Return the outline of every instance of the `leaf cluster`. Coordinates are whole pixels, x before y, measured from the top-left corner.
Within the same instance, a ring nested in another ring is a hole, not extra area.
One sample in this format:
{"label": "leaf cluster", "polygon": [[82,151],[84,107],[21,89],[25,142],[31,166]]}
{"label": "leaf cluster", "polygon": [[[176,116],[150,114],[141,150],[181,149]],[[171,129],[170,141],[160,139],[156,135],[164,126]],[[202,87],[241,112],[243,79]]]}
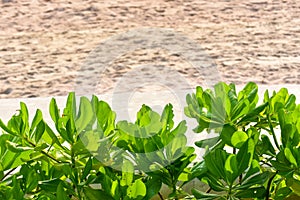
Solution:
{"label": "leaf cluster", "polygon": [[[188,94],[186,98],[187,105],[184,110],[187,116],[196,120],[198,125],[193,129],[196,134],[204,134],[208,132],[211,137],[195,142],[196,147],[206,150],[200,162],[195,160],[196,156],[194,147],[187,146],[187,128],[185,120],[175,124],[172,104],[166,105],[160,115],[144,104],[138,112],[134,122],[116,120],[116,114],[107,103],[94,96],[90,99],[83,97],[77,98],[74,93],[70,93],[63,109],[59,108],[54,97],[49,104],[49,112],[53,123],[45,122],[42,111],[37,109],[31,122],[26,104],[21,102],[19,111],[6,123],[0,120],[0,126],[3,131],[0,135],[0,199],[39,199],[43,200],[70,199],[86,200],[103,199],[123,200],[173,199],[273,199],[277,200],[299,198],[300,194],[300,119],[300,105],[296,105],[296,97],[283,88],[276,92],[265,91],[263,99],[259,100],[258,86],[250,81],[241,91],[237,92],[234,84],[220,82],[211,89],[204,89],[198,85],[194,94]],[[201,189],[191,186],[196,179],[206,186]],[[162,191],[166,185],[169,194],[163,195]],[[183,190],[184,186],[190,187],[191,191]]]}

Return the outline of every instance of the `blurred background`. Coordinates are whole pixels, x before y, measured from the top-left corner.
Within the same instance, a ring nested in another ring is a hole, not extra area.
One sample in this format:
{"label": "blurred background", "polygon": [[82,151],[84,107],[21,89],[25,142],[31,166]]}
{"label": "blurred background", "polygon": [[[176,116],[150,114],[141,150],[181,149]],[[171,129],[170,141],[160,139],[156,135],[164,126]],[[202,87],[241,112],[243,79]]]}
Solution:
{"label": "blurred background", "polygon": [[[104,1],[92,0],[82,1],[34,0],[30,1],[20,0],[3,0],[0,4],[0,98],[19,98],[56,96],[65,95],[74,90],[77,72],[91,51],[96,48],[99,43],[113,36],[135,28],[150,27],[171,28],[198,42],[208,55],[212,58],[220,73],[223,81],[243,84],[249,81],[267,85],[278,84],[299,84],[300,70],[300,2],[293,0],[222,0],[160,0],[154,1],[146,0]],[[141,49],[121,56],[108,66],[103,75],[107,84],[102,88],[103,92],[113,89],[111,85],[119,79],[135,65],[154,63],[161,65],[172,66],[191,81],[193,85],[201,84],[201,80],[196,72],[190,68],[188,63],[183,59],[160,49]],[[97,69],[92,67],[87,70],[96,73]]]}

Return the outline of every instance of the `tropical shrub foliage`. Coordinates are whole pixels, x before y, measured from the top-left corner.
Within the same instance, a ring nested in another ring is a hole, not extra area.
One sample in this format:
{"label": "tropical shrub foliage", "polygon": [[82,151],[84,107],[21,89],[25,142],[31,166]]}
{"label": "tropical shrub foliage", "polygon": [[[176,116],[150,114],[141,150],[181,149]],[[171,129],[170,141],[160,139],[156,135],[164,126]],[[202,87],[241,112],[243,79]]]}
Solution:
{"label": "tropical shrub foliage", "polygon": [[[195,119],[199,125],[192,130],[197,134],[209,133],[209,138],[195,142],[196,147],[206,150],[203,159],[196,159],[195,148],[187,146],[187,128],[185,120],[175,124],[172,104],[167,104],[160,115],[144,104],[137,114],[136,122],[116,121],[116,114],[107,103],[94,96],[90,99],[81,97],[77,108],[75,93],[70,93],[65,106],[62,111],[58,108],[55,98],[50,101],[49,111],[53,124],[46,123],[40,110],[36,110],[33,120],[29,121],[27,106],[21,102],[19,111],[6,123],[0,120],[0,126],[3,132],[0,136],[0,199],[31,199],[52,200],[77,199],[82,200],[107,199],[126,200],[135,199],[146,200],[154,198],[163,199],[273,199],[277,200],[300,198],[300,105],[296,105],[296,97],[284,88],[272,93],[265,92],[263,99],[259,100],[257,84],[249,82],[241,91],[237,92],[234,84],[227,84],[220,82],[211,89],[204,89],[199,86],[194,94],[187,94],[186,116]],[[182,188],[196,179],[203,189],[193,188],[188,192]],[[167,187],[169,192],[164,198],[161,192],[163,187]]]}

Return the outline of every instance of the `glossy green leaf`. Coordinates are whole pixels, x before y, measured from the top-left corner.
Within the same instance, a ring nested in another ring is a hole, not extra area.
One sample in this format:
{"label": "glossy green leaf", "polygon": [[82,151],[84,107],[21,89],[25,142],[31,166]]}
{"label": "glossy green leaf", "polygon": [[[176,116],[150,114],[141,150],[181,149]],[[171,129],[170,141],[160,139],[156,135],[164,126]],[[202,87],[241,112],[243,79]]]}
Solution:
{"label": "glossy green leaf", "polygon": [[173,116],[174,118],[173,108],[172,104],[167,104],[164,109],[160,120],[162,124],[161,127],[162,125],[162,132],[168,131],[172,129],[174,125]]}
{"label": "glossy green leaf", "polygon": [[246,124],[248,123],[257,121],[261,113],[264,112],[264,111],[268,105],[268,102],[265,103],[259,106],[252,110],[251,110],[244,116],[242,118],[238,123],[239,124],[245,123]]}
{"label": "glossy green leaf", "polygon": [[236,158],[237,160],[238,165],[237,166],[238,170],[238,174],[240,174],[244,172],[248,167],[250,167],[252,160],[254,152],[255,146],[254,142],[251,138],[246,142],[244,143],[237,154]]}
{"label": "glossy green leaf", "polygon": [[220,134],[220,137],[225,144],[232,146],[231,139],[233,134],[237,131],[235,127],[231,125],[227,124],[226,123],[223,127],[223,128]]}
{"label": "glossy green leaf", "polygon": [[92,158],[90,157],[87,162],[83,171],[81,179],[83,180],[86,179],[86,178],[89,174],[92,169]]}
{"label": "glossy green leaf", "polygon": [[58,122],[58,120],[60,116],[60,112],[57,105],[56,101],[53,97],[50,102],[49,110],[50,114],[51,117],[55,124],[59,123]]}
{"label": "glossy green leaf", "polygon": [[74,120],[76,116],[77,111],[76,102],[76,97],[74,92],[70,92],[67,98],[67,100],[65,108],[63,112],[64,114],[65,115]]}
{"label": "glossy green leaf", "polygon": [[150,177],[149,177],[145,183],[146,189],[146,194],[143,199],[143,200],[147,200],[152,198],[154,196],[160,191],[162,184],[162,182],[161,177],[156,176],[152,176]]}
{"label": "glossy green leaf", "polygon": [[32,121],[29,133],[30,136],[30,138],[34,130],[37,126],[43,119],[43,116],[41,110],[37,109],[36,113]]}
{"label": "glossy green leaf", "polygon": [[92,106],[90,101],[85,97],[81,97],[80,100],[79,110],[78,117],[75,121],[76,129],[78,133],[79,134],[91,123],[94,118],[94,114]]}
{"label": "glossy green leaf", "polygon": [[[225,179],[226,174],[225,176],[224,170],[225,162],[228,156],[226,152],[222,150],[218,149],[215,150],[210,152],[204,157],[205,163],[209,171],[217,178],[221,178]],[[217,163],[218,163],[218,165],[214,164]]]}
{"label": "glossy green leaf", "polygon": [[42,137],[45,131],[46,127],[45,128],[45,123],[42,121],[40,121],[37,126],[34,133],[33,134],[35,138],[35,142],[38,143]]}
{"label": "glossy green leaf", "polygon": [[0,127],[6,132],[14,136],[17,136],[18,134],[18,133],[14,131],[7,127],[1,119],[0,120]]}
{"label": "glossy green leaf", "polygon": [[143,183],[141,179],[138,179],[134,181],[134,183],[127,188],[127,193],[128,197],[135,199],[144,197],[146,194],[146,187],[144,183]]}
{"label": "glossy green leaf", "polygon": [[249,112],[250,108],[250,104],[248,99],[244,99],[240,101],[239,101],[233,109],[231,115],[231,120],[232,122],[236,122],[239,118],[243,117]]}
{"label": "glossy green leaf", "polygon": [[239,148],[248,140],[248,136],[247,133],[246,133],[242,131],[237,131],[235,132],[234,132],[231,138],[231,143],[234,147]]}
{"label": "glossy green leaf", "polygon": [[269,137],[265,135],[261,135],[261,141],[259,142],[258,143],[256,147],[257,150],[260,155],[265,154],[272,156],[275,156],[276,154],[275,150],[271,142]]}
{"label": "glossy green leaf", "polygon": [[297,162],[290,149],[289,148],[285,148],[284,150],[284,154],[287,159],[290,163],[296,167],[298,166]]}
{"label": "glossy green leaf", "polygon": [[225,163],[225,168],[224,166],[226,176],[225,177],[226,180],[229,185],[232,185],[235,180],[239,175],[238,172],[239,172],[238,169],[238,165],[236,157],[236,155],[232,154],[228,156]]}
{"label": "glossy green leaf", "polygon": [[270,174],[267,170],[266,172],[260,173],[256,173],[250,177],[249,177],[245,180],[243,180],[241,185],[237,187],[237,188],[241,190],[241,189],[246,190],[255,185],[264,185],[268,179],[270,175]]}
{"label": "glossy green leaf", "polygon": [[25,103],[24,102],[20,102],[20,116],[22,117],[23,125],[22,130],[23,128],[22,132],[25,133],[26,131],[26,134],[29,128],[29,118],[28,109]]}
{"label": "glossy green leaf", "polygon": [[236,197],[241,198],[264,198],[266,194],[266,189],[262,186],[258,187],[256,187],[241,191],[237,192],[235,195]]}
{"label": "glossy green leaf", "polygon": [[215,199],[220,198],[220,195],[216,194],[213,194],[205,193],[196,189],[192,189],[192,193],[196,199],[203,200],[211,200]]}
{"label": "glossy green leaf", "polygon": [[202,140],[195,142],[195,145],[201,148],[205,148],[207,147],[209,148],[217,144],[217,143],[220,139],[220,137],[218,136],[216,137],[210,138]]}
{"label": "glossy green leaf", "polygon": [[247,98],[248,99],[250,103],[255,102],[257,102],[258,98],[257,94],[258,90],[258,86],[254,82],[250,82],[248,83],[247,83],[245,87],[240,91],[238,95],[238,99],[245,98]]}
{"label": "glossy green leaf", "polygon": [[98,104],[96,112],[99,129],[101,129],[105,136],[108,136],[113,131],[115,127],[115,123],[116,113],[112,111],[110,107],[107,103],[103,101],[99,101]]}

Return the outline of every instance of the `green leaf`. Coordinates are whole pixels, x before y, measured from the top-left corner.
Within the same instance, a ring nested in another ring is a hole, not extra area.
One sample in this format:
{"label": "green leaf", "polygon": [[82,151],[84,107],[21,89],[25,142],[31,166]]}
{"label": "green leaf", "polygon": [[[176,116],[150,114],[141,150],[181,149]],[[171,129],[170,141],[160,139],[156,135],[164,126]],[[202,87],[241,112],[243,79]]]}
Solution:
{"label": "green leaf", "polygon": [[92,169],[92,158],[90,157],[87,162],[83,171],[81,180],[87,179],[86,178],[89,174]]}
{"label": "green leaf", "polygon": [[225,165],[225,174],[226,174],[225,178],[228,184],[228,185],[232,185],[236,178],[239,176],[238,171],[239,173],[237,166],[238,168],[237,158],[236,160],[236,155],[232,154],[231,155],[230,154],[226,160]]}
{"label": "green leaf", "polygon": [[1,119],[0,120],[0,127],[6,132],[14,136],[17,136],[18,134],[18,133],[12,130],[5,125]]}
{"label": "green leaf", "polygon": [[133,164],[129,161],[128,160],[124,160],[122,168],[122,178],[120,182],[120,185],[123,186],[127,186],[131,185],[131,184],[133,181],[133,176],[134,168]]}
{"label": "green leaf", "polygon": [[258,93],[258,88],[257,84],[253,82],[248,82],[250,83],[247,83],[245,87],[239,92],[238,97],[239,100],[243,98],[244,98],[248,99],[250,103],[255,102],[259,101],[258,100],[257,91]]}
{"label": "green leaf", "polygon": [[196,199],[207,200],[211,200],[215,199],[220,198],[220,195],[216,194],[212,194],[206,193],[203,192],[193,188],[192,191],[192,193]]}
{"label": "green leaf", "polygon": [[246,133],[242,131],[237,131],[235,132],[234,132],[231,138],[231,142],[234,147],[239,148],[248,140],[248,136],[247,133]]}
{"label": "green leaf", "polygon": [[45,123],[42,121],[40,121],[37,126],[34,133],[33,132],[33,136],[35,137],[35,142],[38,143],[45,131]]}
{"label": "green leaf", "polygon": [[80,99],[80,103],[78,117],[75,121],[76,129],[79,135],[90,123],[91,123],[94,118],[94,114],[91,103],[86,97],[81,97]]}
{"label": "green leaf", "polygon": [[77,111],[76,106],[76,99],[75,94],[74,92],[70,92],[67,99],[66,106],[63,113],[70,118],[72,118],[74,120],[76,116]]}
{"label": "green leaf", "polygon": [[6,151],[3,157],[2,158],[1,162],[4,170],[12,169],[20,166],[25,163],[25,160],[30,160],[30,155],[32,152],[32,150],[28,150],[30,151],[19,152],[21,153],[15,153],[11,151]]}
{"label": "green leaf", "polygon": [[161,180],[162,178],[158,176],[150,176],[145,183],[147,189],[146,190],[146,194],[144,198],[143,199],[143,200],[147,200],[150,199],[157,194],[160,190],[162,186],[162,180]]}
{"label": "green leaf", "polygon": [[244,116],[242,118],[238,123],[238,124],[242,124],[244,123],[246,124],[252,122],[256,122],[258,120],[260,113],[261,113],[265,110],[268,105],[268,102],[267,102],[263,104],[250,111]]}
{"label": "green leaf", "polygon": [[261,141],[259,141],[256,147],[257,150],[260,155],[266,154],[271,156],[275,156],[276,154],[275,150],[268,136],[264,135],[261,135]]}
{"label": "green leaf", "polygon": [[61,144],[57,137],[53,131],[49,126],[48,124],[45,124],[45,132],[42,136],[43,141],[44,141],[51,145],[51,146],[55,144],[59,146],[58,147],[64,148]]}
{"label": "green leaf", "polygon": [[167,145],[165,149],[166,149],[166,153],[167,159],[168,161],[172,161],[178,158],[183,155],[184,152],[183,149],[186,145],[187,144],[187,140],[186,136],[182,135],[178,136],[177,136],[168,144],[170,145]]}
{"label": "green leaf", "polygon": [[65,191],[63,186],[62,183],[59,183],[57,187],[57,191],[56,196],[57,194],[57,200],[70,200],[70,199]]}
{"label": "green leaf", "polygon": [[197,177],[200,181],[201,179],[208,171],[207,167],[204,161],[200,161],[202,162],[197,162],[192,168],[191,170],[192,174],[192,178]]}
{"label": "green leaf", "polygon": [[65,131],[61,131],[61,136],[67,141],[71,144],[73,144],[75,142],[74,138],[76,131],[75,123],[73,118],[71,116],[67,122],[66,126],[66,130]]}
{"label": "green leaf", "polygon": [[26,104],[22,102],[20,102],[20,114],[22,118],[23,125],[22,129],[24,129],[20,132],[24,133],[28,131],[27,130],[29,127],[29,119],[28,110]]}
{"label": "green leaf", "polygon": [[250,138],[249,138],[247,142],[244,143],[237,154],[237,159],[238,167],[237,165],[238,170],[238,174],[240,174],[246,170],[250,165],[252,161],[254,151],[255,147],[254,141]]}
{"label": "green leaf", "polygon": [[16,177],[17,176],[13,176],[12,181],[12,188],[10,192],[11,192],[11,195],[9,196],[14,197],[9,199],[24,199],[24,193],[21,188],[20,186],[20,182],[19,181]]}
{"label": "green leaf", "polygon": [[6,141],[6,143],[8,150],[10,150],[12,152],[17,153],[21,153],[25,151],[31,150],[34,148],[27,147],[23,147],[18,145],[18,144],[8,141]]}
{"label": "green leaf", "polygon": [[[226,159],[227,159],[228,155],[225,150],[217,149],[213,151],[211,151],[205,156],[204,157],[205,163],[209,171],[218,179],[218,178],[222,178],[225,180],[224,168]],[[218,163],[218,165],[215,164]]]}
{"label": "green leaf", "polygon": [[55,124],[57,124],[60,117],[60,113],[59,115],[60,112],[57,105],[56,101],[53,97],[50,102],[49,110],[50,114],[51,117]]}
{"label": "green leaf", "polygon": [[220,134],[220,137],[224,143],[230,146],[233,146],[231,142],[232,135],[237,131],[235,127],[228,124],[225,124],[223,127],[223,128]]}
{"label": "green leaf", "polygon": [[172,129],[174,125],[173,116],[174,118],[173,110],[173,108],[172,104],[167,104],[164,109],[160,120],[162,124],[162,132],[168,131]]}
{"label": "green leaf", "polygon": [[257,173],[249,177],[245,180],[242,181],[241,185],[237,187],[239,189],[246,190],[251,187],[255,185],[264,185],[268,179],[270,175],[271,174],[267,171],[262,173]]}
{"label": "green leaf", "polygon": [[242,117],[243,117],[249,112],[250,108],[250,104],[248,99],[244,99],[240,101],[239,101],[233,109],[231,115],[231,121],[234,122],[235,122]]}
{"label": "green leaf", "polygon": [[[217,83],[214,87],[216,97],[221,99],[222,103],[223,106],[226,112],[227,116],[230,116],[231,110],[231,102],[228,96],[228,94],[231,89],[228,85],[223,82]],[[222,114],[220,115],[226,117],[224,116],[226,115]]]}
{"label": "green leaf", "polygon": [[[225,187],[224,181],[221,180],[217,178],[213,175],[209,173],[201,179],[201,181],[208,182],[209,186],[213,189],[212,190],[216,191],[221,192],[226,190],[226,185]],[[225,180],[225,179],[226,178],[222,179]]]}
{"label": "green leaf", "polygon": [[243,181],[244,181],[248,179],[248,178],[253,176],[254,175],[258,173],[260,173],[261,166],[260,165],[259,161],[254,159],[253,158],[250,166],[250,167],[247,171],[247,172],[243,178],[242,182]]}
{"label": "green leaf", "polygon": [[114,200],[114,198],[113,198],[108,194],[104,191],[90,188],[91,187],[85,187],[84,186],[83,191],[87,200],[97,200],[101,199],[110,200]]}
{"label": "green leaf", "polygon": [[264,198],[266,194],[266,189],[262,186],[258,187],[252,188],[249,189],[240,191],[235,194],[236,197],[241,198]]}
{"label": "green leaf", "polygon": [[96,112],[99,129],[101,129],[105,136],[108,136],[115,128],[115,123],[116,113],[112,111],[110,107],[107,103],[103,101],[99,101],[98,104]]}
{"label": "green leaf", "polygon": [[31,125],[29,133],[30,138],[31,137],[33,132],[36,127],[40,122],[43,118],[41,110],[37,109],[37,110],[33,119]]}
{"label": "green leaf", "polygon": [[279,189],[278,189],[275,194],[275,200],[283,200],[287,198],[285,197],[288,197],[292,192],[292,190],[288,187],[284,187]]}
{"label": "green leaf", "polygon": [[45,143],[42,143],[38,145],[34,148],[34,150],[39,152],[49,147],[49,145]]}
{"label": "green leaf", "polygon": [[220,139],[220,137],[218,136],[216,137],[210,138],[202,140],[195,142],[195,145],[201,148],[207,148],[207,147],[209,148],[217,144]]}
{"label": "green leaf", "polygon": [[290,149],[289,148],[285,148],[284,150],[284,154],[286,158],[290,163],[296,167],[298,166],[297,162]]}
{"label": "green leaf", "polygon": [[62,184],[63,181],[58,178],[52,178],[54,179],[50,179],[39,181],[38,184],[39,182],[39,187],[44,190],[51,192],[56,192],[58,187],[58,185]]}
{"label": "green leaf", "polygon": [[143,183],[141,179],[138,179],[134,181],[134,183],[127,188],[127,193],[128,197],[135,199],[144,197],[146,194],[146,187],[144,183]]}
{"label": "green leaf", "polygon": [[294,178],[288,178],[286,182],[287,182],[287,186],[289,186],[293,191],[293,192],[299,196],[300,194],[300,181]]}
{"label": "green leaf", "polygon": [[26,191],[29,192],[30,192],[35,189],[38,185],[38,179],[37,174],[36,172],[32,170],[28,175],[26,178],[27,178],[26,183]]}
{"label": "green leaf", "polygon": [[120,197],[119,191],[120,193],[119,188],[119,184],[118,180],[115,180],[111,182],[111,190],[110,188],[111,193],[115,200],[116,199],[120,199],[119,195]]}

